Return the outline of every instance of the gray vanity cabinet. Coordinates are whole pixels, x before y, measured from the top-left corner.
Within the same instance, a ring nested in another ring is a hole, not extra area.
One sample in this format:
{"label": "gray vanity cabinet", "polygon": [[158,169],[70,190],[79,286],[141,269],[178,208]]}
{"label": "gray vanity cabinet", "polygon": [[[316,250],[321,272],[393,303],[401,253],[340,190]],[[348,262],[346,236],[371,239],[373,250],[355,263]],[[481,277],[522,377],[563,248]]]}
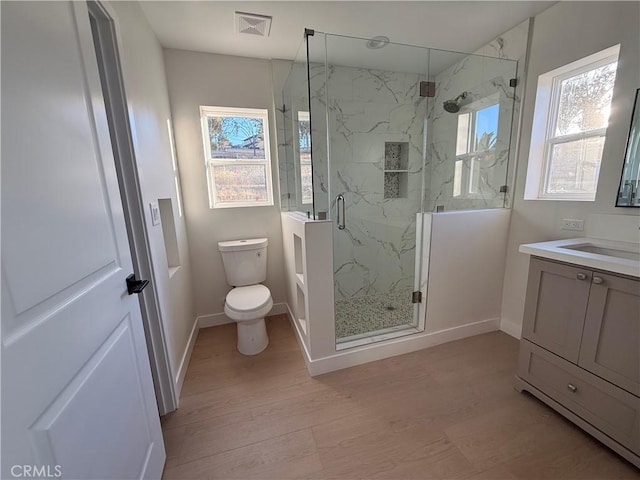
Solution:
{"label": "gray vanity cabinet", "polygon": [[595,272],[592,279],[578,363],[582,367],[640,397],[640,281]]}
{"label": "gray vanity cabinet", "polygon": [[533,257],[530,262],[522,336],[569,361],[577,363],[579,356],[582,333],[589,294],[591,272],[587,269],[546,261]]}
{"label": "gray vanity cabinet", "polygon": [[582,267],[531,257],[516,386],[519,391],[526,390],[555,409],[640,468],[640,279],[615,275]]}

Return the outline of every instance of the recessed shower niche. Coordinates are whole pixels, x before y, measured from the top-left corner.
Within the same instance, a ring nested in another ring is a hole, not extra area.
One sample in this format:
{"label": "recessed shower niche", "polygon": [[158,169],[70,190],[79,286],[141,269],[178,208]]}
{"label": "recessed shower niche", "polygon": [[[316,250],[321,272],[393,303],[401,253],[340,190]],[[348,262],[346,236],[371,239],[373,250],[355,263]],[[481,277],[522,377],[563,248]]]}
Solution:
{"label": "recessed shower niche", "polygon": [[384,161],[384,183],[383,187],[384,195],[384,199],[407,198],[408,170],[408,150],[409,146],[408,142],[385,142]]}

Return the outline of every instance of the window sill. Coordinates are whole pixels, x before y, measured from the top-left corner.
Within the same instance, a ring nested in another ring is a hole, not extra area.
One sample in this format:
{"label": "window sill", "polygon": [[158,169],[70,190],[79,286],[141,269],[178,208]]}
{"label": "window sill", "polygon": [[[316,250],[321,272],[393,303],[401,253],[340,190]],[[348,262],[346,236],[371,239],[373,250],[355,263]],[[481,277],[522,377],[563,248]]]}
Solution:
{"label": "window sill", "polygon": [[227,204],[219,205],[221,204],[215,205],[210,207],[211,210],[228,209],[233,208],[247,208],[252,207],[256,208],[263,207],[273,207],[275,203],[271,203],[257,204],[253,203],[249,204],[250,203],[242,204]]}
{"label": "window sill", "polygon": [[524,200],[527,201],[549,201],[572,202],[595,202],[595,197],[591,198],[578,198],[556,197],[557,198],[549,197],[528,197],[530,198],[525,197]]}

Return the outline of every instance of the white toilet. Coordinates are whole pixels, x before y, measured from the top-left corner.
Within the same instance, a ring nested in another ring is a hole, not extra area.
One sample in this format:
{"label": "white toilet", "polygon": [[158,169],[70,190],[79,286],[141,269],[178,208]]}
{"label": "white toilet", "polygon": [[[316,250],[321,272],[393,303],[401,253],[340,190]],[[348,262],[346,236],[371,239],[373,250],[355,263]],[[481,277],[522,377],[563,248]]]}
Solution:
{"label": "white toilet", "polygon": [[266,281],[267,255],[268,239],[264,238],[219,242],[218,247],[221,254],[228,283],[235,287],[227,294],[225,304],[225,314],[237,323],[237,347],[239,352],[245,355],[254,355],[263,351],[269,344],[264,317],[269,313],[273,305],[270,290],[259,282]]}

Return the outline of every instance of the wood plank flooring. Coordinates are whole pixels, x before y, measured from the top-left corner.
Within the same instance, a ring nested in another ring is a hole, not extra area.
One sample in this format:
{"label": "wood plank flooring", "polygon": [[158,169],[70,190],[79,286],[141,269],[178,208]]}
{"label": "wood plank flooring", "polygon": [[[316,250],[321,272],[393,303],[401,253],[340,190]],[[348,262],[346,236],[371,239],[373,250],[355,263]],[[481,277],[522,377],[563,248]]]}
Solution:
{"label": "wood plank flooring", "polygon": [[162,418],[167,455],[164,479],[450,479],[639,479],[640,471],[528,394],[519,394],[511,387],[517,361],[518,341],[502,333],[495,332],[313,378],[309,376],[287,317],[276,316],[266,319],[271,344],[263,353],[250,358],[237,353],[235,324],[200,330],[185,380],[179,410]]}

